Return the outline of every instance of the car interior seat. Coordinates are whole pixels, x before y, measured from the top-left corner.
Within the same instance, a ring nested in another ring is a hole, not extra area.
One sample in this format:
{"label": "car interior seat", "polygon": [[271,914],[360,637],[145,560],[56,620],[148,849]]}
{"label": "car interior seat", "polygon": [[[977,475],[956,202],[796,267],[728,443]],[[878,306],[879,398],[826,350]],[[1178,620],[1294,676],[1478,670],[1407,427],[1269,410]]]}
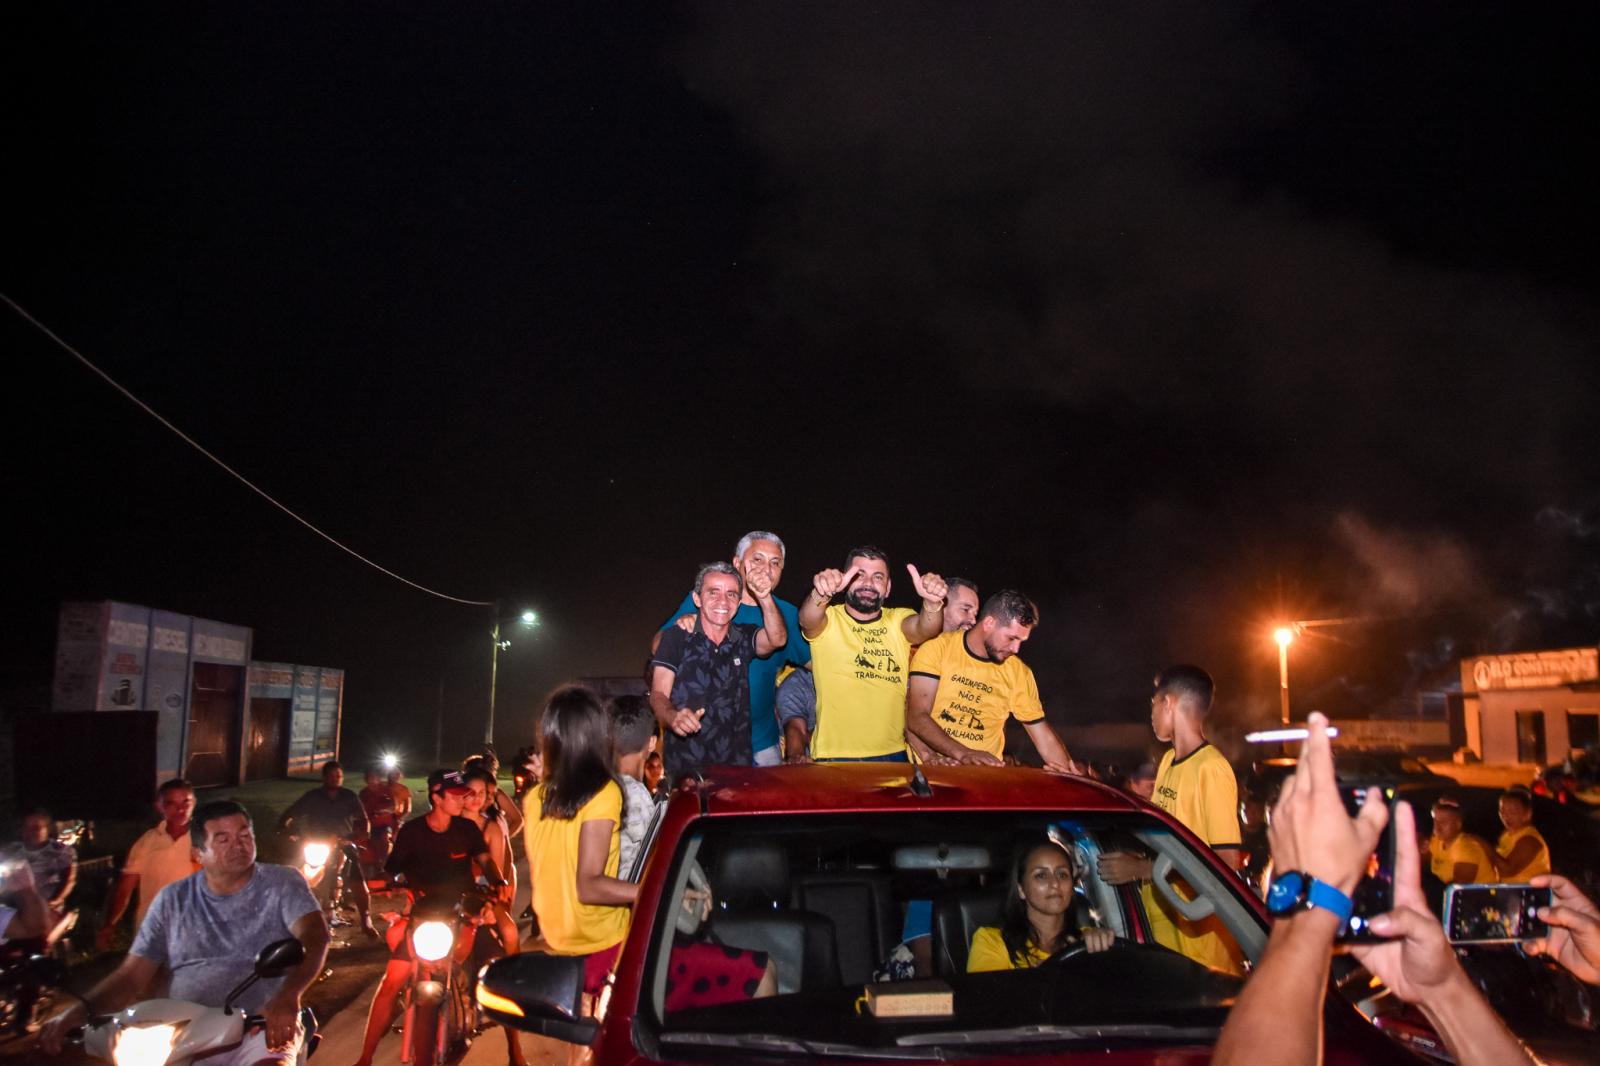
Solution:
{"label": "car interior seat", "polygon": [[710,935],[715,941],[732,947],[765,952],[776,962],[780,994],[840,985],[835,928],[825,916],[788,906],[791,893],[788,853],[782,846],[771,842],[750,841],[725,844],[715,856],[710,882],[715,905],[710,921]]}
{"label": "car interior seat", "polygon": [[867,983],[900,939],[902,924],[893,893],[891,874],[880,870],[839,870],[804,873],[794,879],[793,900],[796,908],[825,916],[833,923],[838,940],[838,962],[843,981],[848,984]]}

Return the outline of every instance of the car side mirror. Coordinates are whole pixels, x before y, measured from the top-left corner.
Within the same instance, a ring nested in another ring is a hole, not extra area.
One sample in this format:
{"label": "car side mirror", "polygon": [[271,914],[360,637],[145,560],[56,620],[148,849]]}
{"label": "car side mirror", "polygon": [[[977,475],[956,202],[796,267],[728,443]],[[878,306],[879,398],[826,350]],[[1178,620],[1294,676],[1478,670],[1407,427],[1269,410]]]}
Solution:
{"label": "car side mirror", "polygon": [[570,1043],[584,1045],[592,1043],[598,1030],[598,1022],[581,1014],[585,958],[581,956],[559,956],[528,951],[492,962],[480,971],[476,988],[476,999],[494,1021],[516,1029],[537,1033]]}

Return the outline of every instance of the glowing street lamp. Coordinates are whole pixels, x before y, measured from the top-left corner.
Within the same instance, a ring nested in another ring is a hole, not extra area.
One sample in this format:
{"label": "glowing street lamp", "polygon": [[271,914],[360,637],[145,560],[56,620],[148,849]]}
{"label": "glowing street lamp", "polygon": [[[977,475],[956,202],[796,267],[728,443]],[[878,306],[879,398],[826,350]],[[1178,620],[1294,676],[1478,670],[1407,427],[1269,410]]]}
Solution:
{"label": "glowing street lamp", "polygon": [[1273,635],[1279,647],[1281,723],[1286,727],[1290,720],[1287,651],[1295,636],[1293,627],[1277,627]]}
{"label": "glowing street lamp", "polygon": [[[500,607],[497,601],[494,608],[495,618],[491,634],[492,644],[491,671],[491,681],[488,710],[484,739],[485,744],[492,744],[493,740],[495,715],[498,658],[499,651],[510,644],[510,640],[502,640],[500,633],[502,620]],[[519,624],[530,628],[538,624],[537,614],[531,610],[523,610],[515,619]]]}

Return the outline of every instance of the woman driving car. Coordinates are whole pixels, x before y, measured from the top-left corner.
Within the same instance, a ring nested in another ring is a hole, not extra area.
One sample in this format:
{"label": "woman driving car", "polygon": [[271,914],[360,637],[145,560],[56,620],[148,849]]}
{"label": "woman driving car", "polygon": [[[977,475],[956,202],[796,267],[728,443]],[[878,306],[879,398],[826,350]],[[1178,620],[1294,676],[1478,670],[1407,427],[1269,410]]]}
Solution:
{"label": "woman driving car", "polygon": [[1080,944],[1089,952],[1105,951],[1116,939],[1111,931],[1093,927],[1076,929],[1069,922],[1077,873],[1072,856],[1058,844],[1050,840],[1020,849],[1014,861],[999,928],[988,926],[975,930],[968,956],[968,973],[1030,968],[1039,965],[1053,955]]}

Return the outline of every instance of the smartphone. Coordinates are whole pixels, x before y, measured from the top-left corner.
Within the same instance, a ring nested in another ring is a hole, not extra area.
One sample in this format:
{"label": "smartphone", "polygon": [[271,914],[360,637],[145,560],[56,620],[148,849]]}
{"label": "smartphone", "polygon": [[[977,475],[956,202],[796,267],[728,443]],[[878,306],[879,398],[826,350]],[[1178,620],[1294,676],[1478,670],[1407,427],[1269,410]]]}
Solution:
{"label": "smartphone", "polygon": [[[1393,909],[1394,894],[1395,840],[1393,828],[1393,791],[1385,789],[1383,794],[1390,807],[1390,817],[1380,836],[1373,854],[1369,858],[1366,872],[1351,894],[1352,914],[1337,936],[1339,942],[1350,943],[1374,942],[1386,939],[1371,933],[1370,920]],[[1340,787],[1352,816],[1359,811],[1366,795],[1366,788]]]}
{"label": "smartphone", "polygon": [[1549,888],[1535,888],[1527,884],[1490,883],[1451,885],[1447,887],[1444,898],[1444,926],[1449,940],[1456,944],[1501,943],[1543,938],[1549,934],[1548,925],[1537,917],[1538,908],[1551,905],[1551,894]]}

